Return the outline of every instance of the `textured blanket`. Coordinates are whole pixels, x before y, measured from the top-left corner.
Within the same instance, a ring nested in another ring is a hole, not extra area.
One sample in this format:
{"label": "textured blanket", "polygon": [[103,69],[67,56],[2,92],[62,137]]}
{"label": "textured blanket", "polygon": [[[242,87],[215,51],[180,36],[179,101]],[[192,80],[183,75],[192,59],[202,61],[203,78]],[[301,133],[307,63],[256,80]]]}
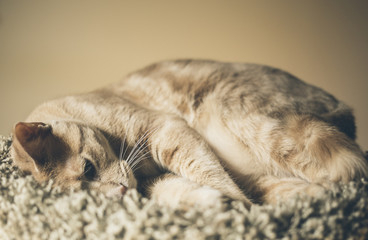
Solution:
{"label": "textured blanket", "polygon": [[266,205],[253,205],[249,211],[243,207],[242,202],[219,203],[219,205],[210,209],[192,209],[188,211],[181,211],[160,206],[153,200],[149,200],[140,196],[135,190],[129,190],[126,196],[121,200],[108,198],[98,192],[78,191],[63,192],[51,188],[51,183],[39,184],[30,176],[24,176],[12,164],[12,160],[9,156],[11,137],[0,137],[0,239],[143,239],[303,239],[368,239],[368,182],[364,180],[340,186],[340,191],[336,193],[326,192],[322,198],[317,199],[304,196],[299,196],[274,206]]}

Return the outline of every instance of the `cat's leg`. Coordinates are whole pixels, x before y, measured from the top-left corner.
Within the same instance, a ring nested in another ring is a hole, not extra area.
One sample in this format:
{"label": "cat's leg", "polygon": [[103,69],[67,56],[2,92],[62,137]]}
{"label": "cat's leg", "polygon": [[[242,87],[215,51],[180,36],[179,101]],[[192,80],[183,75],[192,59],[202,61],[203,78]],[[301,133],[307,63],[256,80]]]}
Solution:
{"label": "cat's leg", "polygon": [[308,182],[323,186],[329,189],[335,189],[336,183],[341,181],[346,182],[363,177],[368,177],[368,166],[367,161],[359,147],[354,141],[334,127],[325,122],[310,116],[302,116],[294,115],[286,116],[281,120],[262,115],[242,116],[241,120],[235,114],[224,123],[227,128],[245,148],[249,150],[253,156],[253,161],[259,166],[260,174],[289,177],[296,177],[304,180]]}
{"label": "cat's leg", "polygon": [[169,173],[160,176],[153,180],[150,180],[145,183],[145,191],[148,196],[149,197],[154,199],[160,204],[174,208],[178,208],[187,210],[194,207],[206,207],[204,208],[212,207],[220,205],[222,201],[228,200],[220,191],[210,187],[200,185],[180,176]]}
{"label": "cat's leg", "polygon": [[278,177],[269,175],[260,177],[256,182],[258,191],[261,192],[261,201],[264,203],[275,204],[279,201],[284,201],[288,200],[297,195],[303,196],[304,195],[308,195],[314,197],[318,197],[323,195],[326,191],[325,187],[319,184],[315,183],[311,183],[307,181],[300,178],[294,177]]}
{"label": "cat's leg", "polygon": [[225,171],[218,158],[213,152],[205,140],[193,129],[188,126],[186,122],[181,119],[171,117],[166,119],[158,130],[153,133],[149,144],[153,158],[159,165],[178,175],[204,186],[208,186],[218,190],[227,196],[234,199],[241,200],[249,207],[251,203],[249,199],[244,194],[234,182],[226,171]]}
{"label": "cat's leg", "polygon": [[275,140],[270,151],[270,155],[280,168],[311,182],[320,183],[328,186],[330,182],[337,182],[341,181],[346,182],[363,177],[368,177],[368,165],[363,153],[356,143],[336,128],[324,122],[309,116],[290,116],[284,121],[284,125],[280,128],[273,132]]}

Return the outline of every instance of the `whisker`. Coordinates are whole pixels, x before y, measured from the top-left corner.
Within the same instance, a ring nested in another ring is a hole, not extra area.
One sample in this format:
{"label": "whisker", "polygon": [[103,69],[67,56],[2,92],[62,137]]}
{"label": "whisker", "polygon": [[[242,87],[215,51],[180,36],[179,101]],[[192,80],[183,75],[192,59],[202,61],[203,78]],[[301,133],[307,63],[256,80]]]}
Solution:
{"label": "whisker", "polygon": [[133,167],[135,166],[140,162],[145,159],[144,157],[140,157],[133,160],[135,161],[131,163],[133,164],[130,165],[131,168],[135,168]]}
{"label": "whisker", "polygon": [[[149,154],[151,154],[148,152],[146,152],[137,158],[131,158],[129,162],[129,166],[128,170],[133,174],[135,174],[133,173],[143,165],[138,166],[139,163],[144,160],[149,158]],[[145,147],[142,151],[146,148],[150,146],[152,144],[150,144],[146,146]],[[136,167],[137,166],[139,167]]]}
{"label": "whisker", "polygon": [[[150,152],[146,152],[137,158],[133,158],[131,164],[130,163],[130,168],[131,168],[133,172],[137,169],[134,168],[141,162],[146,159],[149,159],[150,158],[149,153],[150,155]],[[150,145],[148,145],[144,148],[146,148]]]}
{"label": "whisker", "polygon": [[139,162],[144,159],[148,159],[149,157],[150,152],[146,152],[140,156],[137,158],[136,158],[132,161],[132,165],[130,166],[133,166],[137,161]]}
{"label": "whisker", "polygon": [[[146,143],[147,143],[149,139],[148,136],[152,135],[154,133],[159,129],[157,128],[153,128],[155,129],[148,130],[144,133],[142,137],[140,137],[140,138],[134,146],[126,160],[127,164],[129,165],[129,169],[132,174],[138,169],[139,169],[140,166],[136,167],[143,159],[144,161],[144,157],[150,153],[148,152],[146,152],[137,158],[136,157],[138,154],[145,150],[153,144],[151,143],[147,145]],[[143,143],[141,142],[144,141]]]}
{"label": "whisker", "polygon": [[140,143],[143,139],[148,131],[148,129],[141,138],[140,136],[140,138],[135,144],[133,147],[133,148],[129,154],[126,160],[127,162],[128,163],[129,163],[129,159],[130,161],[132,154],[133,156]]}
{"label": "whisker", "polygon": [[130,166],[133,170],[138,164],[139,163],[144,160],[149,159],[149,156],[144,156],[146,157],[141,157],[135,160],[135,162]]}
{"label": "whisker", "polygon": [[[149,135],[151,135],[158,130],[158,128],[154,128],[156,129],[148,130],[143,134],[143,135],[137,142],[134,146],[127,159],[127,162],[129,165],[132,160],[142,151],[148,147],[146,144],[149,139],[148,138]],[[141,144],[144,139],[146,140]],[[145,148],[142,148],[143,147]]]}
{"label": "whisker", "polygon": [[123,155],[123,159],[125,159],[125,156],[128,152],[129,147],[127,141],[127,136],[128,134],[126,129],[125,133],[126,131],[124,138],[125,141],[123,142],[127,144],[127,146],[125,148]]}
{"label": "whisker", "polygon": [[139,154],[147,149],[151,144],[147,145],[145,144],[147,143],[149,139],[148,138],[134,151],[136,152],[132,155],[131,160],[131,161],[135,161],[134,160],[137,156]]}
{"label": "whisker", "polygon": [[141,167],[142,169],[142,165],[139,165],[139,166],[133,169],[132,168],[132,173],[133,173],[140,169]]}
{"label": "whisker", "polygon": [[145,145],[144,148],[141,149],[136,151],[136,154],[133,156],[132,157],[129,162],[129,166],[132,170],[133,173],[135,169],[134,168],[142,161],[146,159],[149,159],[149,156],[150,152],[148,151],[145,152],[141,155],[137,157],[140,151],[141,152],[145,151],[151,144],[147,145]]}
{"label": "whisker", "polygon": [[124,159],[126,151],[127,151],[127,147],[126,149],[124,149],[125,147],[125,143],[127,139],[126,136],[127,138],[127,129],[125,129],[125,133],[124,138],[121,144],[120,154],[119,155],[119,159],[120,161]]}

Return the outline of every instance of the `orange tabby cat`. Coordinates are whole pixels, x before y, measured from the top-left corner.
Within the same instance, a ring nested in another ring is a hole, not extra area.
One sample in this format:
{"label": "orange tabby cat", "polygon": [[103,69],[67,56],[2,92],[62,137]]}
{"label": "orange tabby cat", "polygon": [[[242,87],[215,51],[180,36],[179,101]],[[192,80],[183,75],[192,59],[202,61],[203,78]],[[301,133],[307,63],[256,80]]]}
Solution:
{"label": "orange tabby cat", "polygon": [[65,97],[47,102],[36,108],[25,121],[15,125],[12,152],[16,166],[26,172],[30,172],[39,181],[53,179],[55,184],[65,188],[76,188],[97,189],[111,195],[123,196],[128,188],[138,188],[161,203],[175,207],[214,204],[225,196],[242,201],[248,206],[253,202],[275,202],[279,197],[286,198],[300,192],[316,196],[339,181],[345,182],[368,175],[368,168],[362,152],[355,142],[355,125],[351,109],[321,89],[309,85],[289,74],[280,70],[262,65],[192,60],[180,60],[157,63],[129,75],[121,81],[89,93]]}

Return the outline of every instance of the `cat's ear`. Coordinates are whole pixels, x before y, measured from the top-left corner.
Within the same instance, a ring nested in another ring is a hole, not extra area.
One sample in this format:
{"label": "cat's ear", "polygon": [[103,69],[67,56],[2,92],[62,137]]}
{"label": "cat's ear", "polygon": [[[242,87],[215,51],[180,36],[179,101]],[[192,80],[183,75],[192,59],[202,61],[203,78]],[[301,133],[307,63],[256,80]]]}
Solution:
{"label": "cat's ear", "polygon": [[41,122],[32,122],[28,123],[24,122],[20,122],[15,125],[14,131],[14,140],[20,147],[34,160],[36,164],[41,165],[45,164],[45,152],[46,154],[45,148],[48,144],[49,140],[48,138],[52,135],[51,126]]}
{"label": "cat's ear", "polygon": [[31,141],[39,137],[43,137],[50,133],[51,129],[50,125],[40,122],[32,122],[28,123],[24,122],[20,122],[16,124],[14,133],[18,140],[24,143]]}
{"label": "cat's ear", "polygon": [[41,182],[47,180],[51,171],[57,167],[59,162],[65,158],[69,152],[69,149],[66,143],[58,136],[53,133],[53,129],[50,125],[40,122],[18,122],[13,129],[13,140],[11,153],[15,163],[22,171],[32,173],[36,180]]}

